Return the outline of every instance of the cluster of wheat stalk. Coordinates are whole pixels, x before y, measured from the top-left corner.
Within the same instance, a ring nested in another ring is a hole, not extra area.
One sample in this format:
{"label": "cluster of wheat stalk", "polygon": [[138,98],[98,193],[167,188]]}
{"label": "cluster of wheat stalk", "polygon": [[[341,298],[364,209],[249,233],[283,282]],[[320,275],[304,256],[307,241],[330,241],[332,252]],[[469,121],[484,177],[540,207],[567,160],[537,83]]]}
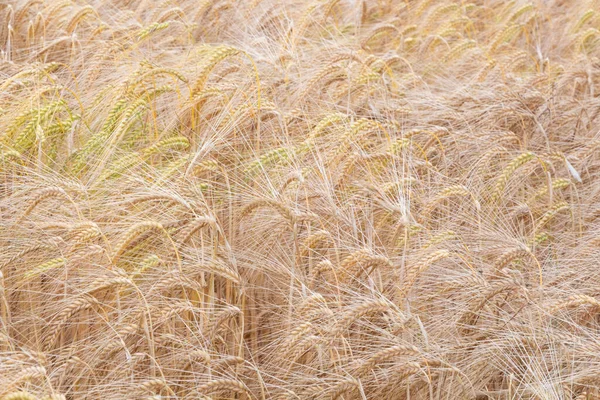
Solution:
{"label": "cluster of wheat stalk", "polygon": [[600,60],[599,1],[537,0],[403,0],[203,0],[13,0],[0,5],[0,399],[328,399],[535,400],[600,398],[600,121]]}

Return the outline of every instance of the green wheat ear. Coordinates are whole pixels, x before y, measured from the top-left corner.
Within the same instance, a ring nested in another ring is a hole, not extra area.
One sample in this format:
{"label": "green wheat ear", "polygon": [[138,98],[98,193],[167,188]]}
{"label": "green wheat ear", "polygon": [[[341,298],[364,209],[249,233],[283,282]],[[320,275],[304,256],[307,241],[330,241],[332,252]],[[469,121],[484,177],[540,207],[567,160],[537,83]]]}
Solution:
{"label": "green wheat ear", "polygon": [[136,279],[142,277],[147,270],[154,268],[158,266],[163,262],[157,254],[151,254],[144,259],[130,274],[130,279]]}
{"label": "green wheat ear", "polygon": [[566,210],[570,210],[570,205],[565,202],[559,202],[549,209],[539,220],[536,225],[536,230],[543,227],[549,222],[560,212]]}
{"label": "green wheat ear", "polygon": [[114,162],[107,166],[103,172],[98,179],[98,182],[101,182],[111,178],[120,176],[125,171],[133,168],[134,166],[144,161],[141,154],[137,152],[132,152],[121,157]]}
{"label": "green wheat ear", "polygon": [[501,45],[512,40],[520,33],[522,29],[522,25],[518,24],[513,24],[506,27],[496,34],[491,43],[489,49],[489,53],[494,53],[500,45]]}
{"label": "green wheat ear", "polygon": [[189,140],[185,137],[181,136],[177,136],[162,140],[143,150],[142,152],[145,156],[149,156],[153,154],[159,154],[167,150],[172,148],[176,149],[178,148],[183,149],[187,149],[190,145]]}
{"label": "green wheat ear", "polygon": [[352,124],[344,133],[341,138],[340,143],[337,149],[336,149],[332,158],[332,161],[339,162],[340,158],[344,155],[350,146],[353,141],[359,136],[363,135],[375,129],[379,126],[376,122],[366,118],[361,118]]}
{"label": "green wheat ear", "polygon": [[151,68],[150,70],[142,73],[139,73],[132,82],[128,85],[128,92],[133,93],[137,87],[141,84],[145,82],[152,82],[156,78],[162,76],[170,76],[182,82],[187,83],[188,79],[182,74],[175,69],[167,68]]}
{"label": "green wheat ear", "polygon": [[17,151],[12,149],[7,149],[9,150],[0,151],[0,162],[3,166],[12,160],[17,160],[21,157],[21,153]]}
{"label": "green wheat ear", "polygon": [[593,9],[589,9],[584,13],[573,27],[572,30],[575,33],[579,32],[580,29],[589,21],[594,17],[596,13]]}
{"label": "green wheat ear", "polygon": [[13,145],[17,151],[27,150],[32,145],[35,140],[35,132],[37,126],[43,126],[54,117],[54,115],[67,106],[66,101],[62,99],[50,103],[45,106],[37,108],[32,108],[22,113],[13,120],[6,130],[6,134],[3,138],[4,141],[10,140],[16,133],[20,131],[19,135],[14,140]]}
{"label": "green wheat ear", "polygon": [[400,155],[404,149],[408,148],[411,144],[411,139],[407,138],[400,138],[396,140],[390,145],[390,151],[391,153],[396,155]]}
{"label": "green wheat ear", "polygon": [[158,154],[161,155],[168,149],[185,149],[189,147],[189,141],[187,138],[180,136],[164,139],[140,151],[128,153],[117,159],[114,163],[110,163],[98,179],[98,183],[107,179],[120,176],[123,172],[132,168],[136,165],[140,164],[147,160],[150,156]]}
{"label": "green wheat ear", "polygon": [[[562,178],[558,178],[552,182],[551,186],[553,191],[565,189],[573,183],[570,180]],[[547,185],[545,185],[532,196],[529,200],[530,203],[544,196],[548,193],[549,189]]]}
{"label": "green wheat ear", "polygon": [[177,173],[182,171],[183,167],[189,163],[191,159],[191,154],[185,154],[172,161],[166,164],[166,166],[160,169],[160,177],[156,183],[158,185],[163,183]]}
{"label": "green wheat ear", "polygon": [[529,3],[522,6],[510,15],[507,20],[507,23],[510,23],[514,21],[524,14],[534,10],[534,8],[533,4]]}
{"label": "green wheat ear", "polygon": [[152,35],[161,31],[168,28],[170,24],[169,22],[165,22],[161,23],[156,22],[141,30],[138,34],[137,38],[138,42],[141,42],[148,38]]}
{"label": "green wheat ear", "polygon": [[250,175],[254,175],[259,172],[261,168],[267,169],[275,164],[281,163],[288,160],[293,156],[294,152],[292,148],[281,147],[269,151],[261,156],[257,159],[252,162],[245,168],[245,172]]}
{"label": "green wheat ear", "polygon": [[233,47],[222,45],[224,46],[219,46],[210,50],[201,67],[201,71],[192,89],[192,94],[195,94],[203,90],[211,72],[219,63],[230,57],[236,56],[241,53],[239,50]]}
{"label": "green wheat ear", "polygon": [[577,44],[577,49],[578,47],[579,51],[584,51],[586,48],[586,43],[600,36],[600,32],[598,29],[594,28],[588,28],[588,29],[577,36],[575,40]]}
{"label": "green wheat ear", "polygon": [[40,275],[54,269],[60,268],[66,265],[67,261],[65,258],[55,258],[44,263],[30,270],[26,271],[23,277],[26,280]]}
{"label": "green wheat ear", "polygon": [[551,234],[550,236],[548,233],[549,232],[542,232],[537,234],[533,237],[533,238],[530,243],[532,245],[537,244],[541,244],[548,241],[552,240]]}
{"label": "green wheat ear", "polygon": [[220,167],[218,161],[211,159],[207,159],[195,165],[193,169],[196,174],[200,174],[204,172],[216,172],[220,171]]}
{"label": "green wheat ear", "polygon": [[477,46],[477,42],[469,39],[462,42],[453,47],[448,54],[444,57],[444,61],[447,62],[454,60],[462,55],[468,50]]}
{"label": "green wheat ear", "polygon": [[506,166],[501,175],[497,178],[495,186],[491,197],[493,201],[498,200],[502,195],[508,181],[515,171],[520,167],[536,157],[534,153],[530,152],[525,152],[520,155],[514,159]]}
{"label": "green wheat ear", "polygon": [[104,149],[103,146],[109,145],[111,138],[113,142],[119,139],[124,132],[129,128],[139,113],[141,113],[140,109],[145,109],[147,106],[147,99],[141,98],[131,103],[128,107],[125,107],[126,99],[120,99],[109,113],[108,118],[100,132],[90,138],[80,150],[76,154],[71,168],[73,172],[80,172],[88,162],[89,157]]}

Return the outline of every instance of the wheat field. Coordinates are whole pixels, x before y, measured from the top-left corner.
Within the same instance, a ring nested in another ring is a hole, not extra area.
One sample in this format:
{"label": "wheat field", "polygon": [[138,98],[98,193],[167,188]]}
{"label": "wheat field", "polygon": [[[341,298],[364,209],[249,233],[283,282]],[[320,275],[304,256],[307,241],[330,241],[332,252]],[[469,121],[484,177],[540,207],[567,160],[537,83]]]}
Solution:
{"label": "wheat field", "polygon": [[568,0],[316,0],[26,0],[0,3],[0,400],[152,399],[528,400],[600,400],[600,95],[600,1]]}

